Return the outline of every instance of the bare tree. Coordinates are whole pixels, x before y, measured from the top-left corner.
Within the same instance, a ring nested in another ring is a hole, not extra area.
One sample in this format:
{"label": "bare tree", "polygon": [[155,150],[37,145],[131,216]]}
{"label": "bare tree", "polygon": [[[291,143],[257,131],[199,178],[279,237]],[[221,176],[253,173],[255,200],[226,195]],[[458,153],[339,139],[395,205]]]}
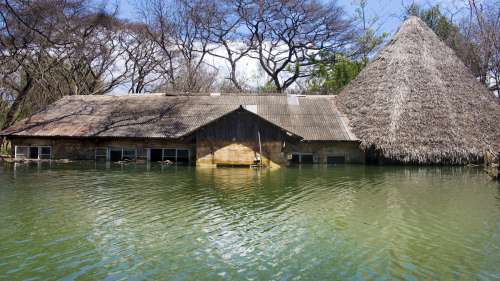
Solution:
{"label": "bare tree", "polygon": [[162,61],[159,65],[161,72],[161,83],[165,84],[168,83],[172,88],[176,87],[177,70],[179,65],[178,61],[179,53],[174,44],[171,34],[175,31],[169,15],[169,7],[165,1],[159,0],[145,0],[137,3],[137,9],[143,19],[146,29],[146,33],[150,40],[155,43],[159,51],[159,56]]}
{"label": "bare tree", "polygon": [[242,20],[255,47],[255,51],[248,54],[257,59],[278,92],[283,92],[300,78],[311,76],[311,66],[330,57],[320,56],[325,52],[345,52],[352,45],[355,35],[351,22],[345,18],[345,12],[333,2],[324,2],[312,0],[234,0],[239,16]]}
{"label": "bare tree", "polygon": [[87,95],[104,94],[109,92],[126,81],[129,76],[130,58],[127,54],[127,50],[123,48],[122,42],[127,37],[127,33],[122,31],[122,23],[114,18],[114,16],[98,13],[100,14],[90,15],[77,20],[86,22],[83,25],[77,24],[71,34],[70,43],[65,44],[64,48],[56,48],[52,52],[58,63],[58,67],[52,68],[52,76],[60,81],[60,83],[44,83],[47,85],[58,85],[57,89],[61,95]]}
{"label": "bare tree", "polygon": [[229,67],[228,76],[226,79],[230,81],[235,89],[239,91],[244,91],[246,87],[243,83],[237,76],[237,64],[250,53],[254,48],[253,34],[244,33],[245,24],[242,18],[238,14],[238,6],[231,0],[212,1],[212,5],[207,5],[203,12],[203,19],[202,23],[205,30],[204,34],[207,36],[207,40],[212,46],[208,49],[208,53],[213,56],[225,60]]}
{"label": "bare tree", "polygon": [[152,40],[147,31],[149,29],[143,24],[126,24],[124,27],[121,43],[121,47],[125,52],[129,66],[126,68],[130,71],[130,75],[128,80],[129,84],[129,93],[140,93],[151,90],[155,83],[161,78],[161,71],[159,71],[162,61],[160,55],[160,50],[157,44]]}
{"label": "bare tree", "polygon": [[[0,25],[0,69],[2,76],[2,83],[9,92],[10,105],[3,122],[2,129],[10,126],[15,120],[21,108],[28,98],[30,92],[34,84],[35,77],[40,73],[40,67],[37,69],[32,66],[48,53],[50,48],[55,45],[61,45],[65,43],[61,39],[61,34],[55,26],[65,17],[57,12],[58,8],[65,8],[66,4],[60,2],[54,3],[53,10],[48,8],[42,1],[32,5],[27,1],[21,1],[3,1],[0,5],[0,16],[1,20]],[[44,66],[43,72],[47,70]],[[52,65],[46,65],[47,68]]]}
{"label": "bare tree", "polygon": [[17,0],[15,1],[4,1],[0,6],[0,34],[2,83],[10,90],[10,106],[4,119],[3,128],[10,126],[28,107],[37,110],[64,95],[81,94],[103,94],[109,92],[126,80],[128,74],[127,63],[120,67],[119,62],[123,60],[124,51],[119,48],[120,33],[118,31],[121,24],[114,17],[100,10],[94,10],[86,0],[49,0],[29,1]]}
{"label": "bare tree", "polygon": [[205,59],[210,50],[209,40],[205,34],[206,30],[202,28],[204,19],[203,16],[206,5],[204,1],[192,0],[173,0],[169,1],[155,0],[143,0],[139,6],[139,10],[146,20],[148,28],[148,33],[161,51],[160,55],[166,59],[166,63],[162,64],[165,75],[172,89],[188,92],[196,92],[200,87],[196,84],[200,81],[198,76],[202,69],[200,68],[209,66]]}
{"label": "bare tree", "polygon": [[488,86],[490,82],[488,78],[492,77],[496,87],[498,89],[500,85],[500,1],[495,0],[491,1],[481,1],[469,0],[470,16],[469,20],[468,33],[470,38],[478,47],[481,60],[481,71],[480,80]]}
{"label": "bare tree", "polygon": [[366,12],[367,7],[369,0],[356,0],[355,3],[357,6],[354,18],[360,23],[361,27],[361,33],[356,39],[359,51],[362,55],[363,62],[365,65],[368,61],[369,55],[371,54],[381,46],[384,41],[388,36],[388,33],[377,34],[380,27],[379,20],[378,16],[368,16]]}

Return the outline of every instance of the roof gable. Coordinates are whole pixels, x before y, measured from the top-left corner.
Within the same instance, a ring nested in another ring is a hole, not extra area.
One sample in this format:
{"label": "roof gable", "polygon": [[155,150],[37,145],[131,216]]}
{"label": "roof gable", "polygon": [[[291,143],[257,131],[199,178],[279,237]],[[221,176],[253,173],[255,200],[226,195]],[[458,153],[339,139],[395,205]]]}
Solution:
{"label": "roof gable", "polygon": [[[204,130],[204,128],[208,127],[220,120],[226,118],[233,118],[232,114],[233,115],[240,113],[245,113],[251,116],[257,120],[263,121],[264,123],[268,124],[276,130],[281,131],[289,137],[296,139],[303,140],[303,137],[299,136],[294,133],[289,131],[285,128],[281,127],[277,124],[273,122],[258,114],[256,111],[257,106],[255,105],[247,106],[241,105],[234,110],[227,113],[197,128],[185,135],[189,135],[194,134],[200,130]],[[227,129],[231,130],[234,128],[229,128]],[[247,128],[244,129],[247,130]]]}

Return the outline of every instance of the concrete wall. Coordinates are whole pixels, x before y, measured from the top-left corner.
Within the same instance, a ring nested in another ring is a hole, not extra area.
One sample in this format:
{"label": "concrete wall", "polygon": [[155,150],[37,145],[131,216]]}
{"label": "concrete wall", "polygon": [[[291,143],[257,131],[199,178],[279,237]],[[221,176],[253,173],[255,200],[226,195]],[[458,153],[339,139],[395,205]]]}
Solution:
{"label": "concrete wall", "polygon": [[[262,144],[262,163],[267,166],[274,167],[287,165],[293,153],[309,153],[313,154],[314,162],[320,164],[326,164],[329,156],[344,156],[346,163],[364,163],[365,159],[365,153],[359,148],[359,144],[355,142],[313,142],[285,143],[285,147],[283,147],[283,142],[273,142],[266,142]],[[236,165],[250,165],[254,163],[256,155],[258,154],[259,148],[254,142],[244,142],[216,141],[199,141],[197,144],[197,165],[215,165],[219,164]]]}
{"label": "concrete wall", "polygon": [[[26,146],[52,146],[52,159],[89,160],[95,160],[95,148],[101,148],[114,147],[135,148],[137,152],[137,159],[142,160],[147,160],[147,148],[174,148],[190,150],[191,162],[200,165],[215,165],[219,164],[234,165],[249,165],[253,164],[259,151],[258,143],[254,141],[213,140],[205,139],[195,142],[176,142],[165,140],[139,139],[61,139],[39,138],[11,138],[13,148],[12,155],[14,155],[14,149],[15,145]],[[283,142],[269,140],[262,143],[262,153],[261,160],[264,165],[271,167],[287,165],[292,153],[296,152],[303,153],[312,153],[316,163],[325,164],[328,156],[344,156],[347,163],[364,163],[365,155],[356,142],[286,142],[284,147]]]}
{"label": "concrete wall", "polygon": [[147,148],[170,148],[189,149],[192,160],[194,163],[194,156],[196,155],[194,143],[190,143],[174,142],[166,140],[142,139],[138,140],[130,139],[74,139],[64,138],[60,139],[44,138],[11,138],[12,146],[12,154],[14,157],[14,150],[15,146],[48,146],[52,147],[52,159],[88,160],[95,160],[95,148],[109,148],[113,147],[120,148],[135,148],[139,160],[146,160],[147,156]]}
{"label": "concrete wall", "polygon": [[321,164],[327,164],[327,156],[344,156],[346,163],[365,163],[365,153],[359,148],[359,144],[356,142],[302,142],[297,144],[291,143],[287,143],[285,148],[285,152],[287,155],[287,159],[293,152],[308,153],[312,153],[316,163]]}

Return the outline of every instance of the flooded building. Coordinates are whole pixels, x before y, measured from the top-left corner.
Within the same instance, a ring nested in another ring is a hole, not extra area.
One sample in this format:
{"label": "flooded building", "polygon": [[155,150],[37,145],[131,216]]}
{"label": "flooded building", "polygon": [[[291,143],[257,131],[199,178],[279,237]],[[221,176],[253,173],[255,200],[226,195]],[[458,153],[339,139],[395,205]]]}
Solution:
{"label": "flooded building", "polygon": [[292,163],[364,163],[364,153],[359,147],[359,141],[351,131],[344,116],[337,110],[334,96],[260,95],[234,95],[168,96],[164,94],[148,95],[102,96],[67,96],[34,115],[1,132],[12,144],[12,153],[15,158],[126,161],[168,161],[175,163],[217,166],[228,165],[249,165],[280,166]]}
{"label": "flooded building", "polygon": [[132,95],[118,97],[108,96],[68,96],[31,117],[21,121],[0,133],[11,141],[15,158],[97,160],[120,161],[126,160],[163,161],[201,165],[253,165],[280,166],[292,163],[364,163],[447,164],[460,165],[484,161],[486,151],[500,152],[500,146],[493,145],[500,139],[500,101],[478,81],[452,50],[419,18],[411,17],[403,23],[395,36],[344,90],[337,96],[259,95],[216,95],[194,96]]}

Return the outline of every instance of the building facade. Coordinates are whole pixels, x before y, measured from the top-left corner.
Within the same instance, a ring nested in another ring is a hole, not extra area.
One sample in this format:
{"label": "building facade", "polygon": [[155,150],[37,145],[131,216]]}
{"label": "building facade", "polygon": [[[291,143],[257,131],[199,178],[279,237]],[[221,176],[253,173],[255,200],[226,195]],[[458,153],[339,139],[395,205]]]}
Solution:
{"label": "building facade", "polygon": [[[291,164],[321,164],[364,163],[364,153],[359,147],[359,141],[351,133],[344,118],[336,110],[333,98],[276,96],[214,96],[172,97],[156,95],[152,96],[102,97],[67,97],[27,120],[23,121],[0,133],[11,141],[13,156],[17,159],[64,159],[75,160],[159,162],[203,166],[246,166],[257,165],[269,167],[278,167]],[[136,105],[145,103],[152,105],[142,113]]]}

